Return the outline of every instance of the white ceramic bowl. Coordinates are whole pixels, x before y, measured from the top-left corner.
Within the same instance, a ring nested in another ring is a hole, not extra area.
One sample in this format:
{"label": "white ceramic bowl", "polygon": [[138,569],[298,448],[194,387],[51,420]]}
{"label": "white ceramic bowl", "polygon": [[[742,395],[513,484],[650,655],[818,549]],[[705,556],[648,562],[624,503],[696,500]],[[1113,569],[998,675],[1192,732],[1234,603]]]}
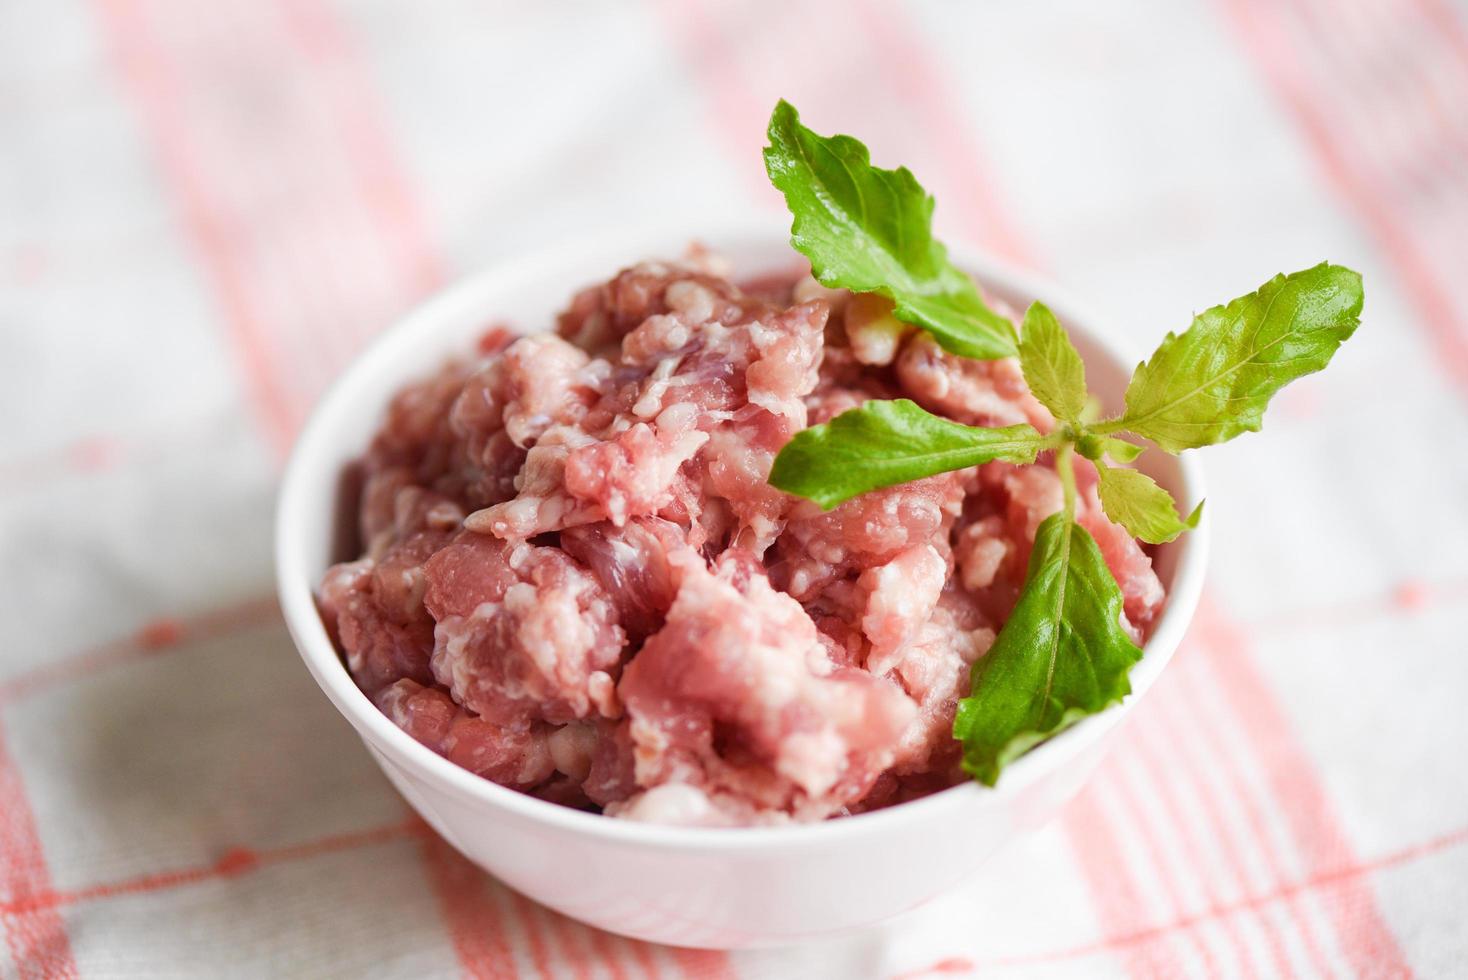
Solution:
{"label": "white ceramic bowl", "polygon": [[[1150,686],[1171,657],[1194,611],[1204,574],[1206,525],[1159,551],[1157,569],[1171,597],[1131,677],[1134,694],[1121,706],[1085,720],[1009,766],[994,790],[967,783],[914,802],[821,824],[755,829],[673,828],[616,820],[561,807],[506,789],[463,770],[416,742],[381,714],[354,684],[328,637],[313,602],[313,590],[330,562],[340,474],[368,443],[392,394],[404,383],[435,369],[450,353],[467,351],[487,323],[505,321],[529,329],[546,328],[574,291],[644,257],[677,257],[694,236],[732,259],[740,276],[789,267],[797,261],[776,218],[764,232],[679,232],[572,243],[474,275],[426,303],[375,342],[330,389],[304,428],[286,472],[279,501],[276,548],[279,595],[291,633],[311,674],[359,734],[390,780],[433,828],[472,861],[531,898],[576,919],[616,933],[674,945],[727,948],[786,944],[879,921],[913,908],[969,878],[994,851],[1016,836],[1049,820],[1084,783],[1102,756],[1108,735]],[[1086,361],[1092,389],[1111,405],[1118,402],[1133,360],[1114,349],[1102,324],[1049,285],[979,255],[957,251],[958,260],[993,294],[1019,308],[1042,297],[1069,328]],[[1198,465],[1151,453],[1149,471],[1190,509],[1203,494]]]}

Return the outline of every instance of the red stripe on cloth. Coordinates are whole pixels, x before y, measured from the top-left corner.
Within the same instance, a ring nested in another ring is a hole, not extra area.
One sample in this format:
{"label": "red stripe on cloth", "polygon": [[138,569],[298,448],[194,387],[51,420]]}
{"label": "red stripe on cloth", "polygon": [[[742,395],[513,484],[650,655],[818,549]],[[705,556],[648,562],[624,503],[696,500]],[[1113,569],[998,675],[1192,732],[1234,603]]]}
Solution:
{"label": "red stripe on cloth", "polygon": [[51,447],[0,462],[0,490],[11,491],[68,476],[105,472],[127,459],[134,447],[120,437],[97,434],[78,438],[58,447]]}
{"label": "red stripe on cloth", "polygon": [[95,0],[107,30],[122,76],[133,93],[149,127],[160,162],[175,193],[192,246],[201,257],[233,339],[252,399],[270,441],[283,454],[296,425],[291,402],[279,378],[278,353],[268,338],[261,312],[251,298],[239,269],[229,260],[231,231],[208,199],[207,182],[190,147],[189,128],[170,94],[180,83],[169,75],[168,66],[146,30],[142,12],[135,0]]}
{"label": "red stripe on cloth", "polygon": [[[687,67],[709,99],[711,111],[705,117],[716,136],[724,139],[731,151],[742,155],[754,146],[764,133],[766,120],[775,102],[764,103],[756,93],[756,86],[740,64],[736,47],[724,35],[716,15],[710,12],[700,0],[648,0],[650,5],[676,41],[673,53],[682,55]],[[747,180],[751,195],[763,204],[778,205],[779,197],[758,169],[740,167],[739,171]]]}
{"label": "red stripe on cloth", "polygon": [[959,90],[955,80],[942,72],[939,60],[928,44],[905,20],[894,14],[895,6],[866,0],[854,0],[848,7],[855,13],[872,42],[873,54],[868,64],[889,76],[902,96],[902,104],[919,117],[925,138],[935,142],[947,167],[945,185],[968,234],[1009,260],[1027,265],[1037,265],[1036,252],[993,189],[992,167],[973,137],[974,127],[969,113],[961,107],[953,94]]}
{"label": "red stripe on cloth", "polygon": [[629,980],[629,974],[626,967],[626,944],[619,938],[594,927],[586,930],[592,952],[601,969],[613,980]]}
{"label": "red stripe on cloth", "polygon": [[[362,831],[347,832],[279,848],[230,848],[213,864],[171,870],[64,892],[46,891],[23,901],[0,901],[0,916],[21,916],[81,903],[168,890],[223,878],[230,878],[269,867],[401,840],[435,836],[421,821],[416,818]],[[1335,868],[1216,910],[1211,915],[1230,915],[1334,886],[1350,879],[1409,863],[1468,843],[1468,827],[1463,827],[1349,867]],[[1130,946],[1151,943],[1171,932],[1194,928],[1210,916],[1200,914],[1134,932],[1113,935],[1096,943],[1066,949],[986,961],[978,965],[984,967],[1065,959],[1123,950]],[[664,947],[664,951],[681,967],[681,972],[697,980],[732,977],[718,952]],[[556,975],[554,969],[546,969],[548,978]]]}
{"label": "red stripe on cloth", "polygon": [[[1194,772],[1179,763],[1176,741],[1150,724],[1154,715],[1139,712],[1129,727],[1134,736],[1130,742],[1143,773],[1153,787],[1168,786],[1168,791],[1154,794],[1161,805],[1160,821],[1168,831],[1177,835],[1185,866],[1179,869],[1179,877],[1190,878],[1202,897],[1205,914],[1221,909],[1225,902],[1220,883],[1202,863],[1209,851],[1198,835],[1201,829],[1207,832],[1211,843],[1217,846],[1227,838],[1217,810],[1206,806],[1187,810],[1182,801],[1182,793],[1188,789],[1201,798],[1203,789]],[[1248,975],[1257,976],[1262,972],[1238,923],[1232,916],[1219,919],[1224,936]],[[1279,975],[1289,975],[1288,962],[1279,938],[1271,932],[1268,937],[1275,968]]]}
{"label": "red stripe on cloth", "polygon": [[931,980],[935,975],[939,976],[974,972],[975,964],[966,957],[950,957],[935,962],[927,966],[903,972],[892,977],[891,980]]}
{"label": "red stripe on cloth", "polygon": [[1401,581],[1385,592],[1310,606],[1301,606],[1250,620],[1247,627],[1254,632],[1279,633],[1303,629],[1319,629],[1322,623],[1334,629],[1347,629],[1392,615],[1418,615],[1447,606],[1458,608],[1468,599],[1468,576],[1455,576],[1431,583],[1415,579]]}
{"label": "red stripe on cloth", "polygon": [[0,898],[5,904],[0,910],[0,924],[3,928],[6,944],[19,976],[25,980],[76,977],[77,969],[63,919],[53,907],[24,907],[37,896],[51,893],[51,881],[35,821],[19,771],[9,753],[0,727]]}
{"label": "red stripe on cloth", "polygon": [[[1033,253],[990,190],[990,165],[969,135],[973,128],[958,110],[917,38],[878,4],[854,3],[846,9],[854,16],[825,21],[798,4],[775,12],[776,21],[752,31],[747,20],[720,19],[726,8],[699,2],[683,3],[659,0],[653,4],[686,55],[686,62],[708,96],[717,131],[731,149],[742,156],[761,137],[767,116],[779,96],[795,100],[813,125],[839,130],[846,119],[863,124],[862,132],[880,163],[885,148],[907,145],[910,152],[905,161],[943,201],[938,223],[955,218],[990,250],[1016,261],[1033,263]],[[757,169],[742,168],[760,202],[779,200]],[[823,44],[814,47],[800,43],[818,31]]]}
{"label": "red stripe on cloth", "polygon": [[736,974],[728,954],[722,951],[693,949],[678,947],[668,947],[667,952],[683,975],[688,980],[735,980]]}
{"label": "red stripe on cloth", "polygon": [[[1195,619],[1214,681],[1240,723],[1238,729],[1263,770],[1269,786],[1310,873],[1358,865],[1355,855],[1314,765],[1295,734],[1281,704],[1252,664],[1247,639],[1222,616],[1212,599],[1205,597]],[[1409,976],[1411,972],[1398,942],[1378,910],[1370,886],[1354,877],[1341,882],[1340,900],[1329,903],[1338,939],[1357,972],[1373,976]]]}
{"label": "red stripe on cloth", "polygon": [[1289,5],[1241,0],[1220,0],[1245,46],[1304,135],[1329,183],[1371,232],[1405,288],[1409,302],[1415,305],[1450,379],[1468,394],[1468,312],[1454,299],[1456,282],[1443,281],[1431,265],[1430,250],[1369,166],[1368,154],[1358,135],[1333,124],[1326,110],[1332,97],[1330,79],[1312,79],[1301,61],[1309,46],[1298,42],[1284,21]]}
{"label": "red stripe on cloth", "polygon": [[1441,0],[1416,0],[1415,5],[1436,32],[1446,40],[1464,72],[1468,74],[1468,25],[1464,22],[1459,9]]}
{"label": "red stripe on cloth", "polygon": [[519,976],[500,909],[491,890],[491,881],[483,871],[467,860],[439,837],[432,835],[423,843],[424,861],[430,884],[438,899],[441,915],[457,958],[466,976],[481,980],[514,980]]}
{"label": "red stripe on cloth", "polygon": [[401,311],[442,275],[405,177],[377,120],[370,87],[346,36],[312,0],[275,4],[232,5],[202,18],[188,0],[96,0],[129,89],[183,219],[185,231],[237,345],[272,446],[283,451],[309,406],[365,335]]}
{"label": "red stripe on cloth", "polygon": [[541,929],[542,910],[521,893],[511,890],[511,901],[526,938],[527,948],[532,965],[543,980],[554,980],[554,973],[551,963],[550,954]]}
{"label": "red stripe on cloth", "polygon": [[[1175,691],[1170,683],[1136,709],[1138,716],[1124,732],[1130,739],[1126,757],[1112,755],[1101,768],[1087,794],[1092,801],[1107,793],[1116,794],[1127,810],[1121,826],[1113,825],[1110,844],[1077,838],[1076,849],[1080,854],[1106,846],[1113,853],[1109,875],[1131,873],[1134,893],[1142,880],[1154,877],[1168,895],[1172,919],[1193,924],[1181,935],[1194,943],[1206,972],[1216,973],[1210,952],[1196,928],[1217,921],[1242,962],[1250,956],[1246,942],[1230,920],[1212,913],[1228,906],[1216,892],[1217,882],[1208,878],[1208,856],[1204,843],[1188,830],[1190,819],[1179,802],[1187,794],[1206,800],[1210,793],[1199,772],[1182,753],[1180,740],[1164,739],[1146,745],[1149,725],[1167,697],[1187,698],[1188,690]],[[1131,919],[1118,919],[1115,898],[1099,891],[1093,898],[1107,933],[1149,935],[1158,911],[1139,896],[1119,904]],[[1271,851],[1267,830],[1258,822],[1246,824],[1255,839],[1241,846],[1258,851],[1270,867],[1269,888],[1278,888],[1289,880]],[[1317,964],[1324,963],[1309,916],[1291,902],[1285,908],[1304,948]],[[1235,800],[1252,801],[1252,789],[1236,770],[1225,768],[1227,790]],[[1201,908],[1188,901],[1181,890],[1180,875],[1203,885],[1207,903]],[[1258,923],[1278,963],[1282,957],[1282,935],[1261,919]],[[1217,813],[1207,813],[1203,819],[1210,840],[1230,838]],[[1198,658],[1188,646],[1169,670],[1173,672],[1191,670]],[[1120,855],[1123,835],[1130,834],[1143,857],[1137,862]],[[1162,837],[1176,838],[1180,848],[1181,866],[1157,844]],[[1161,824],[1155,823],[1153,801],[1159,802],[1167,816]],[[1234,860],[1241,860],[1244,852],[1226,844]],[[1094,870],[1086,875],[1092,881],[1106,881],[1106,877]],[[1063,826],[1079,836],[1068,815]],[[1194,718],[1198,706],[1190,705],[1184,712]],[[1151,976],[1150,966],[1132,971]]]}
{"label": "red stripe on cloth", "polygon": [[[1318,43],[1322,61],[1352,67],[1346,90],[1332,93],[1332,105],[1368,108],[1392,106],[1396,111],[1372,119],[1371,141],[1357,141],[1357,152],[1370,152],[1379,165],[1405,176],[1408,182],[1427,186],[1458,168],[1468,147],[1468,131],[1460,114],[1455,113],[1443,83],[1453,83],[1439,69],[1441,49],[1428,50],[1424,43],[1436,45],[1451,35],[1428,24],[1432,16],[1422,3],[1415,4],[1419,17],[1405,16],[1404,4],[1396,0],[1315,6],[1300,3],[1292,8],[1302,19],[1302,26]],[[1468,71],[1459,70],[1458,88],[1468,81]]]}
{"label": "red stripe on cloth", "polygon": [[632,955],[646,977],[650,980],[658,980],[660,973],[655,957],[655,947],[648,943],[635,940],[629,940]]}
{"label": "red stripe on cloth", "polygon": [[[1353,866],[1334,869],[1319,874],[1308,880],[1284,886],[1269,893],[1251,897],[1218,910],[1214,914],[1233,915],[1310,891],[1335,887],[1378,871],[1408,863],[1468,843],[1468,826],[1426,841]],[[977,964],[982,968],[1011,968],[1122,952],[1134,946],[1153,944],[1160,938],[1176,931],[1193,929],[1208,917],[1199,915],[1189,917],[1128,933],[1113,935],[1096,942],[1061,950],[990,959]],[[1373,969],[1360,975],[1373,977],[1398,976]],[[1145,976],[1174,976],[1178,974],[1149,973]]]}
{"label": "red stripe on cloth", "polygon": [[[1190,645],[1171,668],[1175,675],[1178,696],[1159,698],[1149,712],[1166,732],[1175,733],[1175,744],[1181,756],[1174,761],[1186,772],[1197,774],[1195,781],[1211,820],[1211,832],[1219,844],[1223,863],[1230,867],[1246,898],[1282,884],[1289,880],[1266,828],[1260,804],[1237,765],[1235,752],[1220,739],[1216,730],[1199,711],[1197,690],[1189,685],[1198,672],[1197,656],[1189,653]],[[1292,895],[1283,910],[1298,932],[1301,946],[1315,976],[1327,976],[1332,972],[1309,913]],[[1280,975],[1291,975],[1280,933],[1261,920],[1261,924]],[[1251,836],[1263,865],[1265,889],[1254,888],[1246,871],[1246,853]],[[1225,808],[1236,808],[1241,826],[1224,817]],[[1222,786],[1215,792],[1210,779],[1201,776],[1206,767]],[[1200,743],[1197,755],[1191,751],[1195,739]]]}
{"label": "red stripe on cloth", "polygon": [[279,608],[274,598],[260,597],[184,619],[163,618],[148,622],[129,636],[41,666],[0,682],[0,706],[41,692],[53,686],[75,682],[116,666],[155,656],[187,642],[207,640],[280,620]]}
{"label": "red stripe on cloth", "polygon": [[[1158,799],[1173,793],[1173,787],[1164,783],[1155,785],[1142,779],[1134,749],[1120,751],[1113,755],[1095,777],[1114,798],[1114,806],[1120,809],[1121,820],[1112,826],[1118,836],[1129,834],[1142,860],[1128,862],[1131,871],[1141,883],[1160,889],[1163,902],[1150,908],[1151,922],[1160,917],[1185,917],[1196,910],[1187,897],[1184,883],[1189,875],[1184,865],[1196,864],[1202,855],[1187,855],[1176,861],[1174,830],[1159,813]],[[1175,939],[1193,949],[1192,961],[1208,977],[1223,976],[1219,954],[1225,947],[1206,929],[1183,930]]]}
{"label": "red stripe on cloth", "polygon": [[422,294],[441,285],[446,277],[445,267],[428,234],[421,209],[391,139],[382,124],[384,113],[358,47],[347,34],[347,26],[318,0],[279,0],[287,21],[308,55],[321,69],[326,90],[337,110],[331,117],[340,127],[350,162],[358,169],[357,185],[367,206],[373,211],[386,248],[396,253],[396,265],[406,272],[411,290]]}
{"label": "red stripe on cloth", "polygon": [[548,924],[560,962],[557,976],[564,976],[568,974],[579,980],[591,980],[592,966],[582,942],[584,927],[561,914],[546,908],[541,908],[540,913]]}
{"label": "red stripe on cloth", "polygon": [[[1148,921],[1149,910],[1139,894],[1135,873],[1118,845],[1118,833],[1101,805],[1097,787],[1088,787],[1063,812],[1061,826],[1072,847],[1075,860],[1090,893],[1092,906],[1105,935],[1130,934]],[[1157,942],[1135,943],[1117,947],[1129,975],[1139,977],[1173,977],[1185,975],[1182,964],[1170,942],[1159,933]]]}
{"label": "red stripe on cloth", "polygon": [[421,820],[414,819],[364,830],[339,833],[298,844],[274,848],[233,847],[224,851],[219,859],[211,864],[174,869],[111,882],[106,882],[73,890],[36,892],[29,899],[0,902],[0,915],[26,915],[92,901],[164,891],[217,879],[232,878],[266,868],[405,839],[428,837],[431,833]]}

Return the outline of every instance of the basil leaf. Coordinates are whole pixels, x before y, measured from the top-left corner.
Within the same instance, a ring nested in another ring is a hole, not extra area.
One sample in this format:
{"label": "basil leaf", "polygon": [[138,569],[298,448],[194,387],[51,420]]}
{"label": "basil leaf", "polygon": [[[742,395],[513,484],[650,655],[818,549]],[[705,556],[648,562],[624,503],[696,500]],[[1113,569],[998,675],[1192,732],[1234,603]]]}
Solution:
{"label": "basil leaf", "polygon": [[931,235],[933,200],[906,168],[887,170],[871,166],[867,147],[851,136],[822,137],[800,124],[797,111],[782,99],[771,115],[764,158],[770,181],[784,196],[793,217],[791,245],[810,260],[814,277],[826,286],[881,294],[893,300],[895,317],[928,330],[945,350],[963,356],[987,360],[1015,355],[1016,339],[1012,322],[986,305],[972,281],[948,260],[945,247]]}
{"label": "basil leaf", "polygon": [[1084,364],[1057,318],[1044,304],[1037,301],[1031,304],[1024,316],[1019,345],[1019,358],[1026,383],[1033,395],[1060,420],[1078,425],[1088,402]]}
{"label": "basil leaf", "polygon": [[1134,460],[1144,451],[1145,447],[1112,436],[1099,436],[1089,432],[1082,431],[1076,443],[1076,452],[1088,459],[1099,463],[1105,456],[1119,463],[1128,463]]}
{"label": "basil leaf", "polygon": [[1171,541],[1183,532],[1196,528],[1202,513],[1202,501],[1185,520],[1179,518],[1174,500],[1169,493],[1144,473],[1132,469],[1108,467],[1098,461],[1097,468],[1099,474],[1098,493],[1103,508],[1108,517],[1125,528],[1129,534],[1148,543],[1159,544]]}
{"label": "basil leaf", "polygon": [[1111,428],[1128,430],[1171,452],[1223,442],[1245,431],[1258,431],[1270,396],[1290,381],[1323,368],[1338,348],[1356,330],[1363,301],[1360,275],[1346,268],[1324,263],[1308,270],[1275,277],[1257,291],[1201,313],[1182,335],[1169,334],[1149,360],[1138,367],[1125,394],[1126,412]]}
{"label": "basil leaf", "polygon": [[1019,463],[1032,463],[1047,439],[1028,424],[999,428],[971,427],[931,414],[908,399],[888,401],[872,400],[829,421],[800,431],[781,449],[772,467],[768,482],[780,490],[813,500],[827,510],[861,493],[998,459]]}
{"label": "basil leaf", "polygon": [[1145,447],[1114,437],[1105,437],[1102,444],[1103,453],[1118,463],[1128,463],[1133,461],[1144,451]]}
{"label": "basil leaf", "polygon": [[1121,701],[1131,690],[1127,672],[1142,655],[1120,626],[1123,597],[1090,534],[1059,512],[1046,519],[1038,529],[1024,588],[1014,609],[989,651],[972,668],[972,695],[959,701],[953,735],[963,743],[963,768],[984,784],[993,786],[1004,766],[1037,744],[1081,719]]}

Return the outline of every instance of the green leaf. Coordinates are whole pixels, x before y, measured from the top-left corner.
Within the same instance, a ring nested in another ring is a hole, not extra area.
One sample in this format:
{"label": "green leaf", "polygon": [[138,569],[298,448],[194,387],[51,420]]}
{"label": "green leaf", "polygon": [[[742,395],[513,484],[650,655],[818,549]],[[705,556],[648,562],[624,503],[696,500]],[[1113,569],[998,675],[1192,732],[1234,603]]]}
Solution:
{"label": "green leaf", "polygon": [[1109,467],[1097,462],[1099,477],[1098,492],[1103,509],[1110,519],[1122,525],[1132,536],[1153,544],[1161,544],[1172,540],[1185,531],[1196,527],[1201,517],[1202,501],[1185,520],[1179,518],[1174,500],[1169,493],[1144,473],[1130,469]]}
{"label": "green leaf", "polygon": [[1089,432],[1082,431],[1076,443],[1076,450],[1081,455],[1097,463],[1108,457],[1117,463],[1128,463],[1134,460],[1144,451],[1145,447],[1112,436],[1099,436]]}
{"label": "green leaf", "polygon": [[992,359],[1016,355],[1016,339],[1012,322],[986,305],[972,281],[949,261],[944,246],[932,237],[931,222],[934,201],[906,168],[887,170],[871,166],[867,148],[860,141],[845,135],[822,137],[800,124],[797,111],[782,99],[771,115],[764,158],[770,181],[784,196],[793,217],[791,244],[811,261],[813,276],[826,286],[881,294],[893,300],[898,319],[926,328],[944,349],[967,358]]}
{"label": "green leaf", "polygon": [[1060,512],[1046,519],[1038,530],[1024,587],[1016,606],[989,651],[972,668],[972,696],[960,700],[954,726],[954,736],[963,743],[963,768],[986,785],[994,785],[1003,767],[1035,745],[1085,717],[1121,701],[1131,690],[1127,674],[1142,654],[1119,626],[1123,597],[1091,536]]}
{"label": "green leaf", "polygon": [[1138,457],[1144,451],[1145,447],[1119,438],[1111,437],[1104,437],[1102,444],[1102,450],[1104,454],[1119,463],[1130,463]]}
{"label": "green leaf", "polygon": [[1059,419],[1078,425],[1088,402],[1084,364],[1057,318],[1044,304],[1037,301],[1031,304],[1024,316],[1019,345],[1019,357],[1025,380],[1032,394]]}
{"label": "green leaf", "polygon": [[768,481],[778,489],[813,500],[826,510],[864,492],[994,460],[1029,463],[1045,445],[1047,439],[1029,425],[994,428],[969,427],[929,413],[910,400],[874,400],[824,423],[798,432],[776,457]]}
{"label": "green leaf", "polygon": [[1360,275],[1346,268],[1324,263],[1308,270],[1275,277],[1257,291],[1200,314],[1182,335],[1169,334],[1149,360],[1138,367],[1125,394],[1126,413],[1108,428],[1123,429],[1147,438],[1169,453],[1222,442],[1246,431],[1258,431],[1269,398],[1289,381],[1324,368],[1337,349],[1356,330],[1363,301]]}

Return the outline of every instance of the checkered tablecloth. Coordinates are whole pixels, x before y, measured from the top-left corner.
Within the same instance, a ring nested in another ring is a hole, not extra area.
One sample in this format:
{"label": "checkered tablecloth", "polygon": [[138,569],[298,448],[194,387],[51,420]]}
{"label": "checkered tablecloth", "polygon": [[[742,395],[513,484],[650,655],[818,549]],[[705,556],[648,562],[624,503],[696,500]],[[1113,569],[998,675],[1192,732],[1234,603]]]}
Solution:
{"label": "checkered tablecloth", "polygon": [[[1444,0],[1290,0],[752,3],[670,0],[629,3],[342,0],[3,0],[0,25],[0,978],[242,976],[877,978],[1468,975],[1468,452],[1468,57],[1468,10]],[[1277,400],[1265,432],[1208,452],[1215,543],[1208,597],[1191,636],[1092,784],[1053,826],[1005,851],[980,880],[899,922],[803,949],[725,955],[654,948],[589,930],[531,904],[475,870],[415,821],[301,667],[274,607],[267,541],[280,461],[312,401],[353,352],[413,302],[460,273],[585,230],[752,213],[786,221],[759,163],[764,117],[782,94],[818,129],[860,133],[884,164],[907,163],[937,195],[939,229],[1044,271],[1106,311],[1144,347],[1203,307],[1325,258],[1363,270],[1368,290],[1364,325],[1326,373]]]}

